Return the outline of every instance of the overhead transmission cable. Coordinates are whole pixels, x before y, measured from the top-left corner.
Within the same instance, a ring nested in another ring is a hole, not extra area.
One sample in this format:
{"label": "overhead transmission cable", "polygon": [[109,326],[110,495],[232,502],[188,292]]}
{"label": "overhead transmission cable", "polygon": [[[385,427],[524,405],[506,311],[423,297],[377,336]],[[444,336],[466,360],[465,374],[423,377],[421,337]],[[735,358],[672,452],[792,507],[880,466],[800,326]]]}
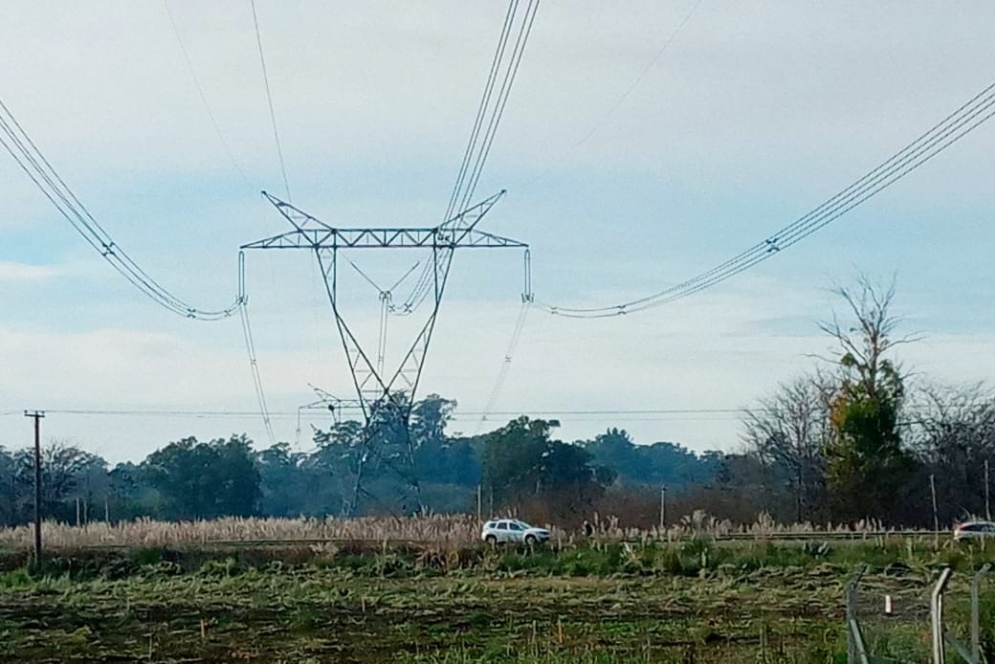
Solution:
{"label": "overhead transmission cable", "polygon": [[[248,310],[248,301],[244,291],[244,254],[240,252],[239,257],[240,285],[240,320],[255,393],[266,433],[271,445],[277,443],[273,429],[262,380]],[[168,0],[163,0],[173,31],[181,50],[188,70],[198,92],[201,101],[220,143],[232,164],[243,180],[250,188],[254,188],[233,154],[208,101],[181,34]],[[254,6],[253,15],[260,55],[272,122],[285,183],[287,182],[276,126],[265,63],[262,54],[260,34]]]}
{"label": "overhead transmission cable", "polygon": [[[443,224],[457,217],[469,207],[488,158],[523,57],[539,6],[539,0],[528,0],[523,12],[519,14],[520,0],[510,0],[484,89],[443,220]],[[434,275],[427,261],[410,294],[401,305],[393,307],[392,312],[396,315],[407,315],[416,310],[425,300],[432,289]],[[517,34],[510,51],[508,47],[512,34]]]}
{"label": "overhead transmission cable", "polygon": [[619,109],[629,96],[639,85],[654,67],[663,55],[672,45],[698,10],[704,0],[697,0],[683,19],[672,32],[653,57],[630,84],[600,118],[595,122],[584,136],[575,142],[572,147],[576,148],[587,142],[615,111]]}
{"label": "overhead transmission cable", "polygon": [[[278,160],[288,202],[292,202],[288,177],[278,127],[261,34],[255,0],[250,0],[256,39],[271,124]],[[260,373],[247,311],[247,302],[243,301],[242,316],[247,351],[257,397],[267,434],[272,445],[276,442],[272,427]]]}
{"label": "overhead transmission cable", "polygon": [[475,158],[473,167],[464,183],[464,189],[460,205],[453,212],[461,213],[469,207],[485,165],[502,118],[524,53],[526,44],[532,29],[540,0],[529,0],[519,28],[514,47],[497,96],[490,110],[490,118]]}
{"label": "overhead transmission cable", "polygon": [[[594,409],[529,411],[525,410],[511,410],[491,411],[489,415],[515,417],[526,413],[536,417],[572,417],[615,416],[619,417],[642,416],[709,416],[742,414],[745,409],[741,408],[673,408],[669,409]],[[74,416],[120,417],[213,418],[243,418],[258,417],[259,413],[255,411],[243,410],[161,410],[135,409],[84,409],[65,408],[61,409],[45,409],[46,413]],[[271,418],[292,419],[298,417],[298,411],[271,411]],[[454,413],[454,418],[479,417],[484,411],[462,411]],[[23,410],[0,412],[0,415],[23,415]],[[768,409],[751,409],[752,411],[767,412]]]}
{"label": "overhead transmission cable", "polygon": [[287,198],[287,202],[292,202],[289,184],[275,113],[274,106],[262,41],[255,0],[250,0],[261,67],[269,109],[270,117],[278,158]]}
{"label": "overhead transmission cable", "polygon": [[518,0],[510,0],[503,25],[484,89],[476,115],[473,127],[462,160],[450,199],[442,221],[446,222],[451,218],[462,190],[462,184],[472,159],[478,136],[483,123],[500,66],[503,59],[505,49],[517,9]]}
{"label": "overhead transmission cable", "polygon": [[200,320],[217,320],[231,316],[240,305],[238,297],[229,307],[217,310],[206,310],[191,306],[164,287],[144,270],[123,248],[119,246],[81,202],[28,135],[4,102],[0,99],[0,143],[36,186],[85,241],[131,284],[146,296],[164,308],[184,317]]}
{"label": "overhead transmission cable", "polygon": [[526,319],[532,302],[523,298],[513,331],[500,367],[498,374],[477,425],[474,435],[478,434],[484,425],[495,405],[509,373],[512,361],[524,329]]}
{"label": "overhead transmission cable", "polygon": [[237,160],[222,132],[204,91],[189,54],[168,0],[163,1],[173,31],[181,51],[189,73],[198,93],[200,99],[214,129],[220,143],[234,168],[249,188],[255,189]]}
{"label": "overhead transmission cable", "polygon": [[775,254],[801,241],[905,177],[989,120],[995,113],[995,83],[992,83],[970,100],[884,162],[808,213],[734,257],[704,272],[677,284],[647,296],[609,306],[597,307],[566,307],[540,303],[541,307],[549,313],[574,318],[603,318],[633,313],[677,301],[722,282],[770,258]]}
{"label": "overhead transmission cable", "polygon": [[271,445],[275,444],[276,440],[259,370],[255,346],[248,313],[247,306],[241,306],[239,309],[245,343],[249,359],[256,396],[267,436]]}

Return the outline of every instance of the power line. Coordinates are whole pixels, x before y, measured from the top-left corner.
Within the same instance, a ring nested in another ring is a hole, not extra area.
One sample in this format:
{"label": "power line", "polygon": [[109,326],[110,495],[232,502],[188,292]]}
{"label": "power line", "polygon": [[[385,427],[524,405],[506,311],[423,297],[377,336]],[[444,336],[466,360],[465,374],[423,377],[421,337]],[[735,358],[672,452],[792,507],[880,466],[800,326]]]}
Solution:
{"label": "power line", "polygon": [[163,0],[174,34],[181,50],[189,73],[194,83],[203,106],[210,120],[221,145],[235,169],[247,186],[254,189],[235,157],[229,145],[222,132],[205,94],[184,42],[168,0]]}
{"label": "power line", "polygon": [[279,162],[288,202],[292,202],[288,178],[284,160],[282,148],[277,126],[272,95],[263,48],[258,18],[256,9],[255,0],[250,0],[252,11],[256,37],[261,66],[269,108],[270,116]]}
{"label": "power line", "polygon": [[478,135],[488,108],[495,81],[499,70],[518,4],[517,0],[512,0],[509,4],[491,66],[472,129],[463,157],[455,184],[442,222],[448,221],[455,210],[466,174],[473,155]]}
{"label": "power line", "polygon": [[510,370],[511,364],[523,331],[529,309],[531,304],[530,300],[524,298],[505,354],[499,372],[478,423],[475,433],[479,433],[496,403]]}
{"label": "power line", "polygon": [[[597,409],[551,410],[534,411],[526,410],[478,411],[466,411],[454,413],[454,417],[476,417],[486,413],[494,416],[517,417],[523,415],[534,417],[575,416],[612,416],[625,417],[629,416],[702,415],[709,416],[743,414],[744,408],[684,408],[682,409]],[[47,413],[75,416],[115,416],[214,418],[241,418],[258,417],[259,413],[255,411],[225,410],[166,410],[144,409],[87,409],[70,408],[66,409],[45,409]],[[270,418],[297,418],[298,410],[292,411],[269,411]],[[21,415],[23,411],[1,412],[0,415]],[[756,413],[764,409],[750,409]]]}
{"label": "power line", "polygon": [[239,309],[243,333],[258,404],[260,411],[256,415],[261,414],[266,432],[271,444],[276,444],[276,439],[272,426],[258,363],[247,307],[247,299]]}
{"label": "power line", "polygon": [[[510,0],[485,86],[444,217],[444,224],[450,222],[469,207],[482,174],[520,66],[539,6],[539,0],[529,0],[520,18],[518,14],[519,0]],[[421,272],[411,292],[401,305],[391,308],[393,315],[408,315],[414,312],[427,298],[432,289],[433,275],[426,260],[426,266]],[[517,24],[517,36],[508,56],[508,44]]]}
{"label": "power line", "polygon": [[581,146],[588,141],[616,110],[621,107],[630,94],[635,90],[657,63],[662,56],[670,47],[681,33],[697,11],[704,0],[697,0],[685,17],[677,26],[649,62],[639,74],[617,99],[611,107],[593,124],[588,132],[572,146],[575,148]]}
{"label": "power line", "polygon": [[[244,289],[244,253],[239,253],[240,288],[239,299],[242,305],[239,311],[242,330],[255,393],[266,432],[272,445],[276,442],[269,414],[249,317]],[[235,157],[218,123],[198,77],[172,11],[168,0],[163,0],[174,34],[179,45],[189,72],[197,90],[204,109],[210,120],[219,141],[232,164],[245,183],[252,189],[252,186]],[[270,113],[285,185],[287,181],[275,118],[261,42],[254,1],[252,7],[257,40],[269,104]],[[289,200],[289,185],[287,191]]]}
{"label": "power line", "polygon": [[540,305],[549,313],[575,318],[601,318],[633,313],[679,300],[726,280],[806,238],[905,177],[989,120],[995,113],[995,82],[900,151],[815,209],[736,256],[709,270],[676,285],[644,297],[614,305],[602,307],[572,308],[546,304]]}
{"label": "power line", "polygon": [[125,250],[116,243],[74,193],[25,131],[4,102],[0,99],[0,143],[35,185],[86,242],[96,251],[125,279],[146,296],[164,308],[184,317],[201,320],[216,320],[231,316],[240,303],[237,298],[229,307],[219,310],[206,310],[193,307],[177,297],[151,277]]}
{"label": "power line", "polygon": [[483,142],[478,153],[465,190],[460,207],[461,210],[468,207],[474,194],[488,157],[508,100],[513,85],[516,78],[527,41],[531,32],[539,5],[539,0],[529,0],[518,34],[506,72],[488,123]]}

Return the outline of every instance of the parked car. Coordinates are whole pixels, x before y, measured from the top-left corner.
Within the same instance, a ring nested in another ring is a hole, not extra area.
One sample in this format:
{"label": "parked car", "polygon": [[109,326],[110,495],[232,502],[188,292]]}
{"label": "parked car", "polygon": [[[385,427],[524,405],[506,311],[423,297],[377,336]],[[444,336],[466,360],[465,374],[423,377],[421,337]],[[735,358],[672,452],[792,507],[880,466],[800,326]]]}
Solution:
{"label": "parked car", "polygon": [[504,543],[522,543],[530,545],[534,545],[547,542],[551,536],[549,530],[533,526],[522,521],[514,519],[488,520],[483,527],[481,537],[484,541],[491,544]]}
{"label": "parked car", "polygon": [[991,537],[995,537],[995,522],[985,521],[969,521],[955,526],[954,531],[954,541],[960,541],[966,539],[970,539]]}

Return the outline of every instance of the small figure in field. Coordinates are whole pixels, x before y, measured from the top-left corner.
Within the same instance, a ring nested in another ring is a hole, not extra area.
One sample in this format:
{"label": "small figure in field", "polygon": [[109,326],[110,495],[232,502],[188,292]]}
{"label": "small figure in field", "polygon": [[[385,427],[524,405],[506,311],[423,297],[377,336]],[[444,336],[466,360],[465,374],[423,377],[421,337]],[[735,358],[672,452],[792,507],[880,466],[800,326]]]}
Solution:
{"label": "small figure in field", "polygon": [[591,523],[585,520],[583,524],[583,528],[585,537],[589,538],[593,537],[594,533],[594,528]]}

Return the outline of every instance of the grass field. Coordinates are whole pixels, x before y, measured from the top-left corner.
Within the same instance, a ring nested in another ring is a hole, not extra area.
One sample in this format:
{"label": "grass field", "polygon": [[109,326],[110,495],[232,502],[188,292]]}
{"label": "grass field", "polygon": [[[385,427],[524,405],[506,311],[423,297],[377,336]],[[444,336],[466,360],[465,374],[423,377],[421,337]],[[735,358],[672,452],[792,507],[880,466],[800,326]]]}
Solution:
{"label": "grass field", "polygon": [[[59,550],[99,547],[201,546],[216,543],[264,543],[357,540],[428,543],[449,547],[468,547],[479,543],[481,522],[470,514],[429,514],[399,517],[374,516],[354,518],[247,518],[229,517],[210,520],[171,522],[146,519],[108,523],[98,521],[79,526],[47,521],[43,525],[43,538],[47,547]],[[869,537],[879,533],[914,534],[914,531],[884,531],[879,523],[863,522],[819,528],[808,523],[779,524],[763,513],[754,524],[737,525],[711,517],[703,511],[697,511],[664,528],[641,529],[622,526],[616,517],[591,515],[596,537],[601,540],[668,541],[705,537],[712,539],[815,538],[833,539]],[[33,526],[24,525],[0,529],[0,550],[29,550],[33,545]],[[559,544],[570,544],[576,535],[552,526],[553,538]]]}
{"label": "grass field", "polygon": [[[965,633],[968,572],[994,556],[977,548],[945,546],[936,551],[924,541],[898,540],[840,544],[715,543],[702,539],[676,544],[607,544],[540,551],[477,548],[342,546],[104,550],[53,555],[42,570],[28,571],[18,553],[0,559],[0,657],[4,662],[209,662],[417,662],[425,664],[615,662],[845,662],[843,587],[855,567],[864,562],[872,565],[861,594],[860,612],[872,650],[900,661],[921,662],[928,658],[928,590],[939,569],[950,563],[959,571],[947,600],[950,628]],[[881,617],[883,594],[893,595],[897,616]],[[992,633],[986,592],[985,639]]]}

